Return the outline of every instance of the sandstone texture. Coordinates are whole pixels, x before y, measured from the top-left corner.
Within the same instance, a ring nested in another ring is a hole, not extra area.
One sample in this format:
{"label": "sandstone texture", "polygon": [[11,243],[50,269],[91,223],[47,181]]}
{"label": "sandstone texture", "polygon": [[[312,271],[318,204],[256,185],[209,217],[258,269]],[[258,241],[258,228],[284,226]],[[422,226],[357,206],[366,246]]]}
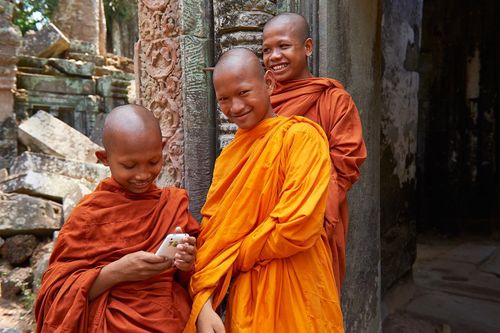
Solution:
{"label": "sandstone texture", "polygon": [[21,234],[52,235],[53,231],[59,229],[61,225],[62,215],[62,205],[52,201],[21,194],[10,194],[0,193],[0,236],[4,238],[16,234]]}
{"label": "sandstone texture", "polygon": [[5,243],[2,247],[1,251],[2,257],[8,261],[11,265],[15,266],[23,264],[27,262],[30,258],[38,244],[36,237],[32,235],[17,235],[6,239]]}
{"label": "sandstone texture", "polygon": [[95,144],[86,136],[44,111],[39,111],[30,118],[19,125],[19,130],[18,134],[21,142],[33,150],[56,156],[72,159],[80,160],[85,162],[94,163],[98,161],[95,155],[96,150],[103,149]]}
{"label": "sandstone texture", "polygon": [[35,33],[27,33],[23,41],[23,48],[22,53],[39,57],[55,57],[61,54],[69,48],[70,44],[69,40],[54,24],[50,23]]}

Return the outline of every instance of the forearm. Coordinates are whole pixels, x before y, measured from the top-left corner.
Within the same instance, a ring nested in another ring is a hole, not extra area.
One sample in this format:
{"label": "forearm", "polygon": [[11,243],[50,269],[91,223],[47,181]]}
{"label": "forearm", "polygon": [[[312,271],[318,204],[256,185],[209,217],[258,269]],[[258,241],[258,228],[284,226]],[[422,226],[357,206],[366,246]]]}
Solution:
{"label": "forearm", "polygon": [[120,276],[114,269],[114,263],[110,263],[102,268],[99,274],[92,285],[89,291],[88,298],[91,301],[98,297],[100,295],[107,290],[111,288],[117,284],[121,282]]}

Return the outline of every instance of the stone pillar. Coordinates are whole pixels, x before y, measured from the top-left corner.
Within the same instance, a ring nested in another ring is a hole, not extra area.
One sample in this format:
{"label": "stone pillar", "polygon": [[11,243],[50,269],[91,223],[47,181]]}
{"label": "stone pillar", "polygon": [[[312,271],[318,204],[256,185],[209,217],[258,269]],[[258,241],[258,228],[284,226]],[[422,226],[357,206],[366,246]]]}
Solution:
{"label": "stone pillar", "polygon": [[406,0],[402,1],[383,0],[382,38],[382,52],[384,65],[382,81],[381,147],[381,213],[381,254],[382,296],[398,280],[410,272],[416,255],[416,167],[419,81],[418,66],[418,57],[420,46],[423,1]]}
{"label": "stone pillar", "polygon": [[319,1],[318,14],[318,47],[319,75],[339,79],[351,94],[359,110],[363,126],[363,133],[369,154],[361,169],[361,177],[348,194],[350,221],[347,249],[347,270],[342,292],[342,302],[346,332],[381,332],[380,303],[380,241],[379,237],[380,189],[380,100],[381,86],[380,25],[381,1],[363,0],[334,0],[330,1]]}
{"label": "stone pillar", "polygon": [[215,123],[210,99],[209,76],[202,70],[210,65],[208,57],[211,41],[209,37],[209,24],[205,15],[204,1],[195,0],[138,0],[138,10],[140,38],[136,46],[135,56],[137,92],[137,101],[152,111],[160,121],[162,132],[167,141],[164,153],[165,167],[158,181],[159,185],[172,185],[185,187],[189,191],[191,212],[198,218],[200,209],[203,204],[210,183],[215,153]]}
{"label": "stone pillar", "polygon": [[10,163],[17,154],[17,127],[15,119],[14,106],[14,90],[16,87],[16,70],[17,54],[20,44],[21,33],[18,28],[11,23],[13,11],[13,4],[8,1],[0,0],[0,169],[8,167]]}
{"label": "stone pillar", "polygon": [[53,16],[53,22],[70,40],[77,40],[91,46],[87,49],[95,54],[106,55],[106,24],[104,12],[103,0],[59,0],[57,8]]}
{"label": "stone pillar", "polygon": [[[235,47],[245,47],[255,52],[259,57],[261,56],[262,34],[263,25],[276,13],[276,6],[275,1],[268,0],[256,1],[226,0],[213,0],[214,16],[214,27],[216,51],[216,59],[223,52]],[[229,123],[226,117],[220,112],[218,112],[218,144],[221,149],[232,140],[234,133],[237,129],[236,125]]]}

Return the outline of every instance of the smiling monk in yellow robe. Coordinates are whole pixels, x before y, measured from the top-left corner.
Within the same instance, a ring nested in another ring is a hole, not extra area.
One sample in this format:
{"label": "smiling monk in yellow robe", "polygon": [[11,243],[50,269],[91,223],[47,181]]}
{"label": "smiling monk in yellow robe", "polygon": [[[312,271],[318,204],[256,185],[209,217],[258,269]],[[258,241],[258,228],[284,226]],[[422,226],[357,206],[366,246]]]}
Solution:
{"label": "smiling monk in yellow robe", "polygon": [[[274,78],[271,72],[264,73],[258,59],[251,51],[244,49],[233,49],[222,55],[214,70],[213,77],[217,100],[223,113],[239,127],[234,139],[222,152],[216,162],[212,183],[204,206],[194,273],[191,280],[190,291],[194,298],[192,310],[185,332],[267,332],[343,332],[343,323],[338,294],[331,265],[331,256],[323,223],[330,172],[330,163],[326,138],[320,126],[303,117],[278,117],[273,112],[269,98],[274,86]],[[229,296],[224,324],[216,310],[228,291]]]}

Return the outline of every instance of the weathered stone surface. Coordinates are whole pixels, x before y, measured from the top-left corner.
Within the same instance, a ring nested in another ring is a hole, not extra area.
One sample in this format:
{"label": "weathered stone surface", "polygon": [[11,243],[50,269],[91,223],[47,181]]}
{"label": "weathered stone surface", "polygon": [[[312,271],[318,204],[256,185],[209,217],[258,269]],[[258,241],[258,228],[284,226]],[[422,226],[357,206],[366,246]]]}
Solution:
{"label": "weathered stone surface", "polygon": [[9,174],[8,175],[8,170],[6,169],[0,169],[0,181],[2,181],[7,178]]}
{"label": "weathered stone surface", "polygon": [[18,28],[11,23],[14,9],[14,5],[11,1],[1,1],[0,2],[0,168],[4,168],[8,166],[10,162],[17,154],[17,142],[15,134],[16,130],[16,123],[14,115],[14,99],[13,90],[16,86],[16,58],[20,44],[21,34]]}
{"label": "weathered stone surface", "polygon": [[97,66],[103,66],[105,63],[105,59],[104,57],[99,55],[89,54],[74,52],[68,52],[67,57],[67,58],[85,62],[91,62],[95,64]]}
{"label": "weathered stone surface", "polygon": [[[94,50],[94,53],[105,54],[106,46],[106,26],[104,14],[103,4],[102,0],[59,0],[57,8],[53,16],[54,21],[67,36],[71,39],[74,45],[76,39],[83,44],[93,45],[91,47],[86,46],[85,50]],[[79,46],[72,46],[77,48]]]}
{"label": "weathered stone surface", "polygon": [[52,252],[54,245],[54,241],[44,244],[40,244],[35,250],[32,256],[31,261],[31,266],[33,269],[33,292],[36,294],[41,284],[41,280],[44,273],[48,267],[50,256]]}
{"label": "weathered stone surface", "polygon": [[12,176],[0,183],[0,191],[7,193],[21,193],[41,197],[60,202],[70,193],[78,193],[82,196],[89,193],[93,190],[94,186],[86,180],[82,179],[79,180],[61,175],[29,171],[25,174],[17,175]]}
{"label": "weathered stone surface", "polygon": [[15,328],[0,328],[0,333],[22,333],[21,331]]}
{"label": "weathered stone surface", "polygon": [[7,260],[10,264],[15,266],[23,264],[29,260],[34,251],[38,244],[38,241],[36,237],[32,235],[16,235],[6,239],[4,244],[1,250],[3,258]]}
{"label": "weathered stone surface", "polygon": [[18,267],[13,270],[6,276],[2,278],[1,286],[2,298],[7,299],[13,299],[24,290],[30,288],[33,278],[33,273],[31,267]]}
{"label": "weathered stone surface", "polygon": [[110,175],[109,168],[101,164],[88,163],[77,160],[64,159],[59,157],[38,153],[28,152],[24,152],[16,158],[10,168],[10,174],[12,175],[29,173],[29,171],[43,173],[55,174],[77,179],[82,179],[91,183],[89,186],[97,185],[98,182]]}
{"label": "weathered stone surface", "polygon": [[210,95],[210,77],[202,70],[209,63],[204,50],[208,49],[209,40],[191,36],[181,36],[182,59],[184,71],[184,86],[189,88],[183,90],[183,97],[186,107],[184,111],[183,128],[185,135],[184,148],[186,152],[185,157],[185,187],[190,194],[190,210],[196,219],[202,218],[199,212],[203,206],[210,183],[213,163],[215,156],[215,119],[213,110],[208,108]]}
{"label": "weathered stone surface", "polygon": [[24,73],[19,73],[17,77],[18,83],[18,88],[23,89],[43,92],[47,92],[63,94],[83,95],[96,94],[96,85],[94,79],[84,79],[65,76],[65,77],[60,76],[44,75]]}
{"label": "weathered stone surface", "polygon": [[4,237],[22,233],[26,234],[51,235],[53,231],[60,228],[62,219],[62,206],[54,202],[25,195],[19,194],[8,194],[0,193],[0,236]]}
{"label": "weathered stone surface", "polygon": [[21,52],[23,54],[46,58],[51,57],[56,57],[68,49],[70,44],[68,39],[53,23],[49,23],[40,30],[39,31],[26,34],[23,41],[23,48]]}
{"label": "weathered stone surface", "polygon": [[34,91],[18,90],[16,94],[16,102],[15,107],[17,120],[21,122],[29,118],[30,115],[40,110],[49,110],[51,114],[85,135],[89,135],[93,129],[93,125],[95,117],[102,105],[102,97],[95,95],[71,95]]}
{"label": "weathered stone surface", "polygon": [[4,239],[0,237],[0,248],[4,245],[5,241]]}
{"label": "weathered stone surface", "polygon": [[63,73],[70,75],[90,77],[94,75],[95,69],[95,64],[91,62],[84,62],[71,59],[72,60],[62,59],[52,59],[52,58],[48,60],[48,64]]}
{"label": "weathered stone surface", "polygon": [[66,220],[70,215],[72,211],[76,206],[82,198],[85,195],[89,193],[87,189],[83,187],[79,187],[81,188],[76,189],[73,191],[69,192],[64,196],[62,210],[63,208],[63,221],[67,221]]}
{"label": "weathered stone surface", "polygon": [[381,249],[382,295],[402,276],[409,272],[415,259],[416,247],[416,168],[419,73],[414,68],[410,69],[406,65],[409,48],[420,49],[419,33],[421,25],[423,1],[408,0],[404,1],[383,0],[384,18],[382,22],[382,48],[384,63],[383,71],[382,90],[381,153],[381,193],[385,193],[381,198]]}
{"label": "weathered stone surface", "polygon": [[486,261],[479,266],[479,269],[484,272],[493,274],[497,276],[500,280],[500,249],[497,248],[488,258]]}
{"label": "weathered stone surface", "polygon": [[47,154],[94,163],[98,161],[95,155],[96,150],[103,149],[95,144],[87,137],[46,112],[42,111],[38,112],[19,126],[19,138],[22,143],[29,147],[34,151],[39,151]]}

